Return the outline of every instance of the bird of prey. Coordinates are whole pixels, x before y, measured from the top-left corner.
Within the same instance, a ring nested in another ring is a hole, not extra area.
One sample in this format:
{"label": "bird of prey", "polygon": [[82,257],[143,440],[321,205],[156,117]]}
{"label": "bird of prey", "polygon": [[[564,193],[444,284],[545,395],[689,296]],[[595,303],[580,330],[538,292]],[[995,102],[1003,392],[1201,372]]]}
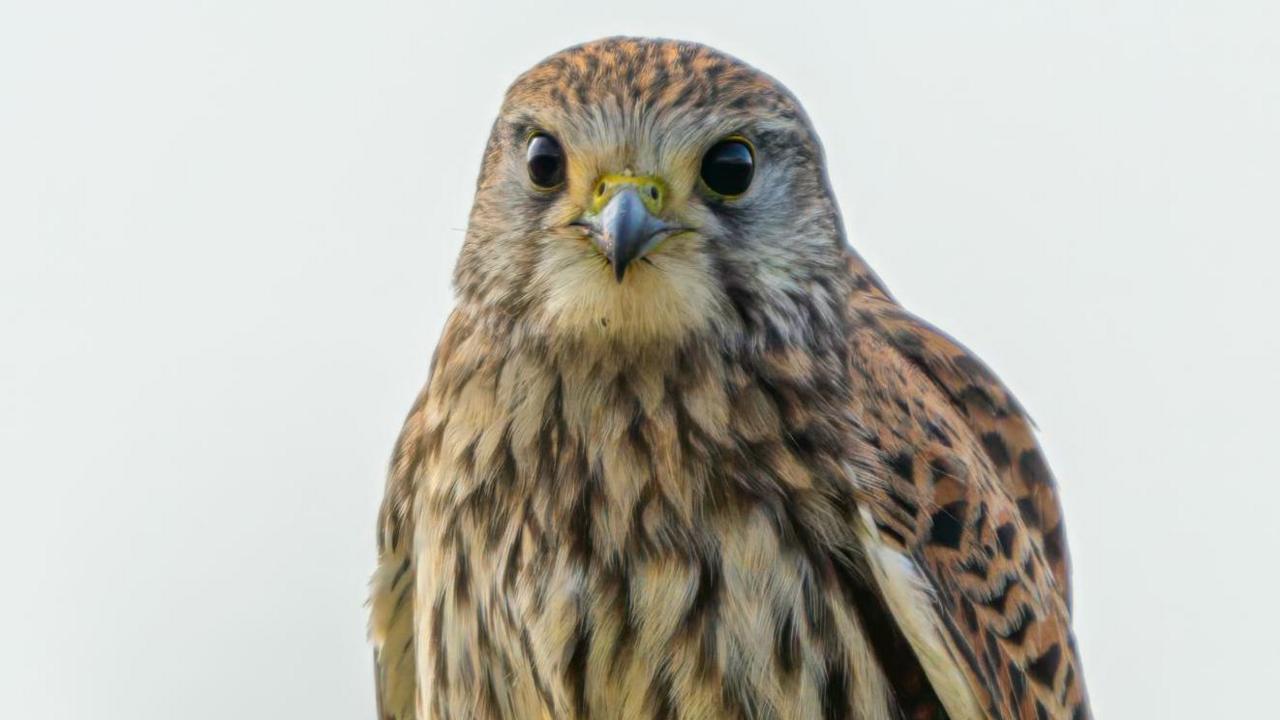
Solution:
{"label": "bird of prey", "polygon": [[1056,487],[1024,410],[984,364],[956,341],[903,309],[847,242],[818,139],[798,101],[774,79],[716,50],[686,42],[611,37],[566,50],[525,71],[508,90],[486,146],[467,232],[454,277],[457,301],[395,449],[380,518],[371,618],[381,718],[455,720],[1082,718],[1091,714],[1072,632],[1068,555]]}

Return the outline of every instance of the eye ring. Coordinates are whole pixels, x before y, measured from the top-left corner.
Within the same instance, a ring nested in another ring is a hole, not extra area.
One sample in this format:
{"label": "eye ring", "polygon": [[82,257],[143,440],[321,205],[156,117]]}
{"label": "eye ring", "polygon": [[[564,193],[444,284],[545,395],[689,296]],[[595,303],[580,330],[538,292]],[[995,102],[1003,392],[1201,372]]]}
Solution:
{"label": "eye ring", "polygon": [[566,162],[563,148],[554,137],[546,133],[536,132],[530,133],[526,142],[525,164],[530,180],[537,189],[545,191],[557,189],[564,184]]}
{"label": "eye ring", "polygon": [[754,146],[745,136],[734,134],[721,139],[714,144],[704,153],[701,163],[699,176],[703,185],[713,197],[723,200],[731,200],[741,196],[750,188],[754,176],[756,153]]}

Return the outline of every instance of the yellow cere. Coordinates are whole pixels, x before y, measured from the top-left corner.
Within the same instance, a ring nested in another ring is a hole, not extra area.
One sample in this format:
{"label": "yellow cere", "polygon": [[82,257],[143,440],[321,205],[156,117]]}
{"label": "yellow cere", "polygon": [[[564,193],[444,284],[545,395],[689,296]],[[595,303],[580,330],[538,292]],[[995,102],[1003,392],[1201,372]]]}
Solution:
{"label": "yellow cere", "polygon": [[593,188],[592,213],[599,213],[613,196],[624,186],[634,186],[647,210],[656,217],[661,211],[668,194],[668,186],[662,178],[654,176],[639,176],[616,174],[608,174],[599,179]]}

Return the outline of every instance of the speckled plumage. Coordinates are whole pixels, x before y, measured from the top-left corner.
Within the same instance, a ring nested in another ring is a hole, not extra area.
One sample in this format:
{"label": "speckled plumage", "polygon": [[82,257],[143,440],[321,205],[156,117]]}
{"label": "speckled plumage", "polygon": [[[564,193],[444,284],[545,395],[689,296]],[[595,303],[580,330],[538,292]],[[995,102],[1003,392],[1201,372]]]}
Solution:
{"label": "speckled plumage", "polygon": [[[531,69],[510,88],[486,149],[469,228],[455,277],[458,301],[396,448],[380,520],[379,565],[373,580],[371,632],[377,650],[380,712],[384,718],[1088,718],[1084,679],[1071,633],[1067,550],[1055,486],[1023,410],[983,363],[948,337],[903,310],[846,243],[817,138],[798,103],[774,80],[708,47],[667,41],[608,39],[563,51]],[[617,282],[599,253],[570,222],[589,205],[597,177],[622,171],[662,177],[670,195],[663,210],[692,230],[673,236]],[[698,183],[698,161],[710,145],[733,133],[748,138],[757,150],[757,176],[741,198],[717,199]],[[553,193],[529,186],[523,144],[535,130],[558,137],[568,160],[567,181]]]}

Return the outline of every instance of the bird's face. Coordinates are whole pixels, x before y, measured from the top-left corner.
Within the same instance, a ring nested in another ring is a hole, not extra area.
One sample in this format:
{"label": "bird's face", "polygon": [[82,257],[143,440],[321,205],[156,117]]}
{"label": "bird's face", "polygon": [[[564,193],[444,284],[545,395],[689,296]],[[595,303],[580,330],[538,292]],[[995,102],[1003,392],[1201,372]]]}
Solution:
{"label": "bird's face", "polygon": [[532,68],[511,87],[489,141],[457,280],[462,298],[518,318],[541,333],[631,343],[672,342],[696,333],[732,333],[769,312],[813,312],[803,297],[833,293],[843,255],[839,219],[826,182],[820,147],[799,105],[776,82],[741,63],[702,46],[664,41],[609,39],[565,51]]}

